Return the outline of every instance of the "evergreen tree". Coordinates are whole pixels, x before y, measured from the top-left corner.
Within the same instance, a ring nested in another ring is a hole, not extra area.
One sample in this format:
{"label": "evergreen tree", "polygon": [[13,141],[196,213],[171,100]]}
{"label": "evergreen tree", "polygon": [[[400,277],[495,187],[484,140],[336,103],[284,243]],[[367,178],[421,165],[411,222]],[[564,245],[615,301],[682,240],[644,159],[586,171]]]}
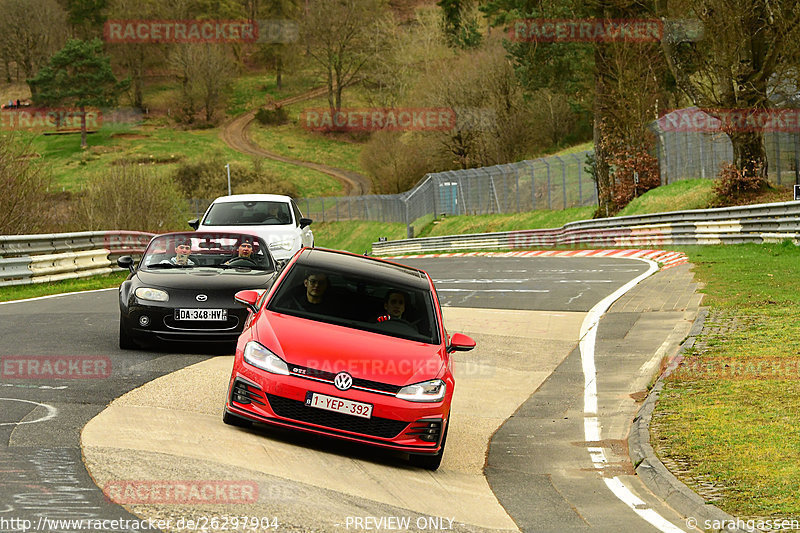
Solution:
{"label": "evergreen tree", "polygon": [[103,54],[102,42],[98,39],[87,41],[72,39],[58,52],[50,60],[47,66],[43,67],[34,78],[27,80],[32,92],[34,101],[37,105],[50,106],[77,107],[81,114],[81,148],[87,147],[86,107],[102,108],[115,105],[119,94],[128,87],[129,80],[118,81],[112,71],[109,58]]}

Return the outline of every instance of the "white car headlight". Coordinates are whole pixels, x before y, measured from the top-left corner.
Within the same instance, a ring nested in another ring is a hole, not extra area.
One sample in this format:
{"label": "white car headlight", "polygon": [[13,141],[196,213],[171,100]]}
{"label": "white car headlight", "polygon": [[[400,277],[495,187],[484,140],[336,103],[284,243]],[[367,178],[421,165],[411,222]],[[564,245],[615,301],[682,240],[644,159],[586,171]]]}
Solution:
{"label": "white car headlight", "polygon": [[292,249],[294,240],[293,238],[286,239],[272,242],[268,245],[270,250],[278,250],[282,249],[288,251]]}
{"label": "white car headlight", "polygon": [[415,402],[436,402],[440,401],[444,398],[446,390],[446,385],[443,380],[437,379],[403,387],[396,395],[397,398]]}
{"label": "white car headlight", "polygon": [[252,365],[271,373],[283,375],[289,375],[288,365],[279,357],[258,342],[251,341],[246,344],[243,355],[246,362]]}
{"label": "white car headlight", "polygon": [[135,290],[136,297],[142,300],[156,301],[161,302],[165,302],[169,300],[168,292],[158,289],[144,287],[140,287]]}

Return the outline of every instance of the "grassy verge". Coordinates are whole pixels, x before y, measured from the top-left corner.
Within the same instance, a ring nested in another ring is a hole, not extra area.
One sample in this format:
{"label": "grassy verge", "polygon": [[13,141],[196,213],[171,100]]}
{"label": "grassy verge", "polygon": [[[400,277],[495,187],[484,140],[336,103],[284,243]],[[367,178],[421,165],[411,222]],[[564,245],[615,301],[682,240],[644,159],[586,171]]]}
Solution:
{"label": "grassy verge", "polygon": [[654,449],[680,478],[725,511],[740,517],[796,518],[800,513],[800,434],[797,430],[797,414],[800,410],[800,324],[796,317],[800,310],[800,248],[790,243],[782,244],[712,246],[686,249],[698,280],[705,283],[705,304],[712,310],[703,334],[678,371],[668,380],[656,409],[652,430]]}
{"label": "grassy verge", "polygon": [[371,243],[378,241],[379,237],[386,237],[390,240],[405,238],[406,234],[406,226],[401,223],[389,223],[362,221],[353,221],[351,222],[338,222],[314,223],[312,227],[315,239],[315,245],[320,247],[344,250],[360,254],[371,250]]}
{"label": "grassy verge", "polygon": [[695,179],[691,180],[683,180],[656,188],[633,200],[617,215],[619,216],[647,214],[680,210],[698,209],[707,208],[714,199],[713,186],[715,181],[707,179]]}
{"label": "grassy verge", "polygon": [[11,301],[64,293],[118,287],[127,276],[127,272],[116,272],[111,274],[87,278],[66,280],[50,283],[35,284],[7,287],[0,288],[0,301]]}
{"label": "grassy verge", "polygon": [[556,211],[538,211],[519,213],[491,215],[465,216],[454,216],[442,218],[425,228],[418,236],[437,236],[476,233],[506,231],[521,229],[533,229],[558,228],[569,222],[588,219],[592,217],[594,207],[583,207]]}

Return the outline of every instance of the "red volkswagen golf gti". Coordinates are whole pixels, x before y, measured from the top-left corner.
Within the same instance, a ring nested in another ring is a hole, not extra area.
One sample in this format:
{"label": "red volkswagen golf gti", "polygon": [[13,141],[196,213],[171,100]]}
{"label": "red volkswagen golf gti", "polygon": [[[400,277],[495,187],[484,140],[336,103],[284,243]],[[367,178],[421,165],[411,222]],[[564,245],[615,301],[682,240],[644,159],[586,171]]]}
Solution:
{"label": "red volkswagen golf gti", "polygon": [[269,292],[240,291],[235,299],[250,308],[251,313],[238,342],[223,419],[227,424],[245,426],[259,422],[350,440],[409,453],[412,464],[429,469],[438,469],[444,451],[454,387],[451,352],[472,349],[476,342],[461,333],[448,336],[443,326],[441,309],[431,278],[424,271],[374,258],[321,249],[305,249],[295,255]]}

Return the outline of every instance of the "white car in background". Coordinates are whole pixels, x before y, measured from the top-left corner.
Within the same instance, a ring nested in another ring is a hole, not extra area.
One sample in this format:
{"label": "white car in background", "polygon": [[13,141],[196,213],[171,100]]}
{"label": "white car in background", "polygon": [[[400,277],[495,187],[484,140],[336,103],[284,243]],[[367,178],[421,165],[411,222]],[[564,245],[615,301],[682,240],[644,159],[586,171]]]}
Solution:
{"label": "white car in background", "polygon": [[190,220],[189,225],[196,230],[211,232],[241,232],[254,234],[262,238],[268,245],[269,249],[276,261],[284,263],[303,247],[313,247],[314,243],[313,233],[310,229],[311,219],[303,217],[295,202],[289,196],[265,194],[244,194],[219,197],[213,201],[201,219]]}

